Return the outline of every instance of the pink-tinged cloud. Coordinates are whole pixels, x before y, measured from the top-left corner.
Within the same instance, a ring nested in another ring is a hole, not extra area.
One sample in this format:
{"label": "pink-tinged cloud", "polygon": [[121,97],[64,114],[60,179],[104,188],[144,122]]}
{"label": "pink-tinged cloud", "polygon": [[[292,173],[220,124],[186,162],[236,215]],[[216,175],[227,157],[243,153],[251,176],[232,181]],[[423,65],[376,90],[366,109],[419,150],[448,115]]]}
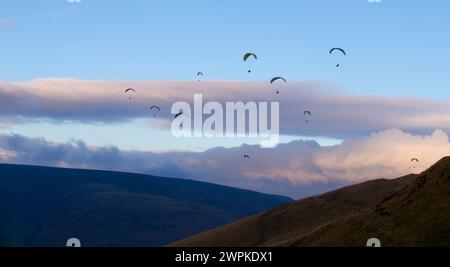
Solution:
{"label": "pink-tinged cloud", "polygon": [[[19,83],[15,82],[0,82],[0,116],[9,118],[48,119],[59,121],[109,122],[121,122],[138,118],[152,118],[149,107],[156,104],[162,109],[158,117],[159,121],[152,124],[166,128],[174,116],[170,114],[171,106],[178,101],[193,102],[193,94],[202,94],[204,101],[232,102],[265,101],[280,101],[280,130],[282,134],[344,138],[362,136],[378,131],[395,128],[418,134],[426,134],[438,129],[450,132],[450,102],[419,99],[374,97],[351,95],[328,90],[333,87],[325,83],[315,82],[291,82],[274,85],[264,82],[204,81],[200,82],[164,81],[87,81],[71,79],[60,79],[48,78]],[[123,91],[130,87],[137,89],[130,102]],[[305,124],[304,110],[313,112],[309,124]]]}
{"label": "pink-tinged cloud", "polygon": [[[345,141],[340,145],[329,147],[322,147],[312,141],[295,141],[288,144],[281,144],[271,149],[245,145],[233,148],[216,148],[201,152],[172,152],[158,153],[134,151],[125,151],[112,147],[90,147],[82,142],[63,144],[49,142],[43,139],[31,139],[19,136],[0,135],[0,158],[3,162],[25,164],[111,170],[144,173],[193,179],[272,193],[282,194],[298,197],[319,193],[338,185],[351,184],[378,178],[394,178],[408,174],[421,172],[443,157],[450,155],[450,143],[445,132],[437,130],[431,135],[414,135],[395,129],[375,133],[363,139]],[[411,158],[419,158],[419,163],[411,162]],[[245,154],[251,157],[244,161]]]}
{"label": "pink-tinged cloud", "polygon": [[[297,151],[290,153],[286,151],[282,154],[278,153],[275,157],[283,157],[286,161],[279,166],[271,165],[271,160],[256,170],[247,171],[247,176],[256,178],[263,177],[274,179],[287,178],[294,183],[307,183],[317,181],[326,181],[335,180],[347,183],[353,183],[380,178],[393,178],[412,173],[418,173],[426,169],[443,157],[450,155],[450,145],[447,134],[441,130],[437,130],[432,134],[427,136],[413,135],[403,132],[397,129],[393,129],[373,134],[368,137],[357,140],[348,140],[339,145],[331,147],[322,147],[306,153]],[[412,157],[419,159],[419,163],[411,162]]]}
{"label": "pink-tinged cloud", "polygon": [[12,25],[11,21],[4,19],[0,19],[0,29],[4,29],[12,27],[13,23]]}

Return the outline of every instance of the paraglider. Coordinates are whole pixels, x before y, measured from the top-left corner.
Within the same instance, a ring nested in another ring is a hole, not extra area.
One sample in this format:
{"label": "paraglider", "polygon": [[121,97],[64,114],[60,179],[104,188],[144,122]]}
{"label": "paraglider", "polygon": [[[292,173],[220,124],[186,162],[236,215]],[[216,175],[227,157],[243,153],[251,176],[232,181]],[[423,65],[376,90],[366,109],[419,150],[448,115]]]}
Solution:
{"label": "paraglider", "polygon": [[[305,111],[304,112],[304,116],[306,117],[307,116],[311,117],[312,115],[313,114],[309,111],[307,110]],[[306,123],[309,123],[309,121],[310,120],[306,119]]]}
{"label": "paraglider", "polygon": [[250,159],[250,156],[246,154],[243,156],[245,163],[248,162],[246,161]]}
{"label": "paraglider", "polygon": [[[282,77],[275,77],[271,79],[270,83],[272,84],[279,80],[284,81],[284,83],[287,83],[286,79],[285,79]],[[278,89],[276,93],[279,94],[279,93]]]}
{"label": "paraglider", "polygon": [[132,93],[130,92],[136,93],[135,89],[131,88],[127,88],[125,91],[125,94],[129,95],[129,100],[132,100],[132,98],[130,94]]}
{"label": "paraglider", "polygon": [[[418,165],[419,161],[417,158],[412,158],[411,161],[412,162],[416,162]],[[416,168],[416,165],[414,164],[413,168]]]}
{"label": "paraglider", "polygon": [[[256,60],[258,59],[258,58],[256,54],[252,53],[246,53],[243,57],[244,62],[248,62],[246,61],[251,57],[253,57],[255,61]],[[251,73],[251,71],[249,68],[248,73]]]}
{"label": "paraglider", "polygon": [[[181,111],[176,114],[175,115],[175,119],[181,116],[182,115],[183,115],[187,117],[189,116],[185,114],[184,115],[183,111]],[[180,130],[183,130],[184,126],[183,120],[181,123],[180,121],[180,127],[179,125]]]}
{"label": "paraglider", "polygon": [[[331,54],[332,54],[336,51],[337,51],[341,52],[345,57],[346,55],[346,51],[344,49],[340,48],[333,48],[328,52]],[[340,64],[337,64],[336,66],[337,68],[340,67]]]}
{"label": "paraglider", "polygon": [[[152,106],[151,105],[150,110],[158,110],[159,113],[161,111],[160,107],[156,106]],[[156,117],[156,114],[154,114],[153,117]]]}
{"label": "paraglider", "polygon": [[200,75],[201,76],[205,75],[201,72],[198,72],[197,75],[198,78],[199,76],[198,81],[201,81]]}
{"label": "paraglider", "polygon": [[[187,117],[189,116],[185,114],[184,115],[183,111],[178,112],[180,113],[175,114],[175,119],[183,115]],[[184,128],[184,125],[182,120],[179,126],[180,130]]]}

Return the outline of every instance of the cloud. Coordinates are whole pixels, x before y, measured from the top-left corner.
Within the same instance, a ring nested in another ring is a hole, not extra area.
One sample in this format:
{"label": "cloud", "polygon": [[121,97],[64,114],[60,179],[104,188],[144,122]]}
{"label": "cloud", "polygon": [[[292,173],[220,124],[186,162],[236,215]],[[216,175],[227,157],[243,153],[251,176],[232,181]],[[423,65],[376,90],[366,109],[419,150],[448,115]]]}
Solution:
{"label": "cloud", "polygon": [[13,25],[11,21],[4,19],[0,19],[0,29],[6,29],[12,27]]}
{"label": "cloud", "polygon": [[[364,136],[377,131],[395,128],[418,134],[425,134],[437,129],[450,130],[450,102],[419,99],[374,97],[351,95],[335,92],[332,85],[319,82],[291,82],[275,86],[268,83],[260,82],[206,81],[199,82],[167,81],[86,81],[67,78],[49,78],[23,82],[12,82],[0,81],[0,117],[18,117],[32,119],[48,119],[56,121],[79,121],[89,123],[104,122],[102,123],[122,122],[138,118],[151,118],[149,110],[150,105],[157,105],[161,107],[161,112],[156,125],[166,128],[173,117],[169,112],[172,104],[178,101],[187,101],[192,104],[194,92],[203,94],[204,101],[217,101],[223,103],[227,101],[258,101],[280,101],[280,130],[282,134],[309,136],[319,136],[345,139],[351,137]],[[132,86],[137,92],[133,100],[129,101],[123,90]],[[303,110],[310,110],[312,114],[309,126],[305,127]],[[275,94],[278,89],[280,94]]]}
{"label": "cloud", "polygon": [[[284,177],[295,183],[307,183],[313,181],[326,181],[335,180],[347,183],[355,183],[378,178],[392,178],[415,172],[421,172],[443,157],[450,155],[450,145],[447,134],[441,130],[437,130],[429,136],[412,135],[396,129],[386,131],[375,133],[363,139],[346,141],[339,145],[331,147],[322,147],[306,154],[296,152],[283,155],[288,158],[286,163],[280,166],[264,167],[251,172],[248,176],[255,177],[265,177],[274,179]],[[413,156],[420,160],[419,164],[410,163]]]}
{"label": "cloud", "polygon": [[[443,157],[450,155],[450,145],[447,134],[440,129],[429,135],[413,135],[397,129],[392,129],[372,134],[364,139],[348,140],[334,147],[322,147],[312,141],[295,141],[288,144],[281,144],[271,149],[264,149],[257,146],[244,145],[233,148],[216,148],[201,152],[168,152],[158,153],[120,150],[114,147],[90,147],[80,141],[75,141],[65,144],[52,143],[42,139],[32,139],[16,135],[0,135],[0,159],[4,162],[11,163],[110,170],[143,173],[165,176],[185,178],[250,189],[265,192],[289,195],[295,197],[302,197],[325,191],[343,185],[356,183],[379,178],[394,178],[414,172],[421,172]],[[410,161],[413,156],[421,161],[416,166]],[[244,153],[251,157],[247,162],[243,160]]]}

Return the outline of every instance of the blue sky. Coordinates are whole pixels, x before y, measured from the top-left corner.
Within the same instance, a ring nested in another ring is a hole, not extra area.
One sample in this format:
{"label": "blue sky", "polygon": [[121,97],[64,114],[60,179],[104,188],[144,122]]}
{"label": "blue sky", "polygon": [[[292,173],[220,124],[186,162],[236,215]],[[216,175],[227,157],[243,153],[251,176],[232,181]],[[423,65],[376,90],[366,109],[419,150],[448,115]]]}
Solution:
{"label": "blue sky", "polygon": [[[205,0],[181,1],[148,1],[138,0],[126,1],[84,0],[78,4],[70,4],[63,0],[43,0],[37,1],[20,0],[16,1],[1,1],[0,18],[10,21],[12,28],[0,30],[0,47],[2,62],[8,64],[0,64],[0,77],[5,80],[22,81],[43,77],[73,77],[78,79],[165,80],[192,80],[197,71],[203,71],[208,79],[243,80],[265,80],[275,75],[282,75],[291,80],[319,80],[337,83],[346,91],[364,95],[401,96],[413,96],[440,99],[449,97],[447,71],[450,66],[450,33],[448,12],[450,5],[447,1],[413,1],[385,0],[381,3],[371,4],[365,0],[255,1],[209,1]],[[250,77],[244,70],[248,67],[241,62],[242,53],[253,50],[261,59],[253,65],[254,72]],[[348,58],[332,57],[327,53],[330,47],[344,47],[348,52]],[[344,66],[337,71],[334,65],[340,63]]]}

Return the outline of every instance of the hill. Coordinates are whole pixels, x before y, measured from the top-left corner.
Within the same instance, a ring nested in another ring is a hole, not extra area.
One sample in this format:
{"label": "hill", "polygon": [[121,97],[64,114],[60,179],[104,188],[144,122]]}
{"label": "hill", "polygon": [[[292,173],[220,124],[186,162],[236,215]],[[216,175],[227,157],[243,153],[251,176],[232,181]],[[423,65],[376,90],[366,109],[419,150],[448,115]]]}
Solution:
{"label": "hill", "polygon": [[159,246],[236,220],[292,201],[286,197],[265,194],[218,185],[179,179],[167,178],[136,174],[102,171],[68,169],[0,164],[0,246],[65,246],[67,239],[74,237],[80,239],[83,246]]}
{"label": "hill", "polygon": [[350,246],[364,247],[368,239],[374,237],[380,239],[383,246],[450,246],[450,158],[444,158],[427,170],[419,175],[410,175],[392,180],[376,180],[337,190],[318,197],[309,198],[273,209],[171,244],[171,246]]}

